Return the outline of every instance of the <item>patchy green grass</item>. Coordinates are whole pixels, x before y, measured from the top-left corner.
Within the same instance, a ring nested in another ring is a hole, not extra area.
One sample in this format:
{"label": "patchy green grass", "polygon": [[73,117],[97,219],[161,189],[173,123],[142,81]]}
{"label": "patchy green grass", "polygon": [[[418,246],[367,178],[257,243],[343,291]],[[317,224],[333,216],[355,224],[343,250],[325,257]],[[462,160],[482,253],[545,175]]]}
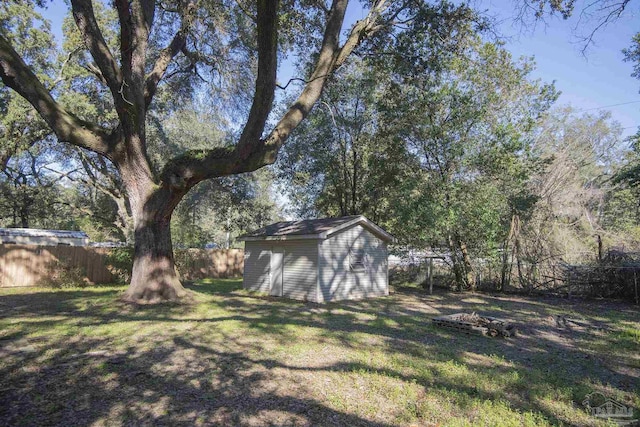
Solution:
{"label": "patchy green grass", "polygon": [[[116,299],[124,288],[116,286],[56,290],[35,288],[0,289],[0,425],[320,425],[369,426],[416,425],[469,426],[606,425],[605,421],[589,416],[580,405],[586,395],[596,390],[624,404],[640,409],[640,316],[638,307],[619,303],[441,293],[429,296],[410,288],[385,298],[321,305],[284,300],[242,291],[240,280],[208,280],[191,285],[195,302],[188,305],[171,304],[141,308],[122,304]],[[522,330],[517,338],[503,339],[461,334],[431,325],[431,316],[463,311],[480,313],[514,320]],[[561,314],[588,326],[558,324],[557,316]]]}

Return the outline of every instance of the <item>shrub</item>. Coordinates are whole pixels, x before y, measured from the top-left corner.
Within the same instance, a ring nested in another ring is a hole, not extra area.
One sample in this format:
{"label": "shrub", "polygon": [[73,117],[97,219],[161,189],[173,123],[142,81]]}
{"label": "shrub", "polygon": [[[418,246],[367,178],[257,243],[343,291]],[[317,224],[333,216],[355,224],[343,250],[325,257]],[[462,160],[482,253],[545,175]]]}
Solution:
{"label": "shrub", "polygon": [[106,266],[119,283],[125,283],[129,282],[131,275],[133,263],[134,247],[120,247],[118,248],[112,248],[106,257]]}
{"label": "shrub", "polygon": [[40,285],[53,288],[82,287],[87,286],[89,283],[86,277],[86,271],[81,266],[73,266],[68,260],[58,259],[46,264],[47,276],[40,283]]}

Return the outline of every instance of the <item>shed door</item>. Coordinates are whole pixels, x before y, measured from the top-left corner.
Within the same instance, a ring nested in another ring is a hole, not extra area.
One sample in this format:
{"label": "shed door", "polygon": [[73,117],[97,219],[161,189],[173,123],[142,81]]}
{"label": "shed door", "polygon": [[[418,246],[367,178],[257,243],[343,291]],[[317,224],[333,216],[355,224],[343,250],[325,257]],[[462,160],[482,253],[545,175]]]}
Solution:
{"label": "shed door", "polygon": [[283,271],[284,247],[273,247],[271,255],[271,263],[270,267],[271,273],[271,295],[276,296],[283,296]]}

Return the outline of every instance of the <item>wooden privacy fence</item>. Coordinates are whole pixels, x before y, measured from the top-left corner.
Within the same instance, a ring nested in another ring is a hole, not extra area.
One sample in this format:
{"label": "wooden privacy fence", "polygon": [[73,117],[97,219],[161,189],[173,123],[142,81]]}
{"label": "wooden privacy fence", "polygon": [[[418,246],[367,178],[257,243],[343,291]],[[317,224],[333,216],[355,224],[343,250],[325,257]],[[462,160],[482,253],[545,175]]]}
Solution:
{"label": "wooden privacy fence", "polygon": [[175,259],[182,280],[191,280],[209,278],[223,278],[238,277],[243,274],[244,258],[244,251],[240,249],[215,250],[201,249],[179,249],[174,251]]}
{"label": "wooden privacy fence", "polygon": [[[91,284],[112,283],[117,281],[117,275],[112,274],[113,268],[109,263],[110,248],[81,247],[77,246],[48,246],[0,244],[0,287],[17,287],[49,285],[56,281],[69,280],[80,281]],[[175,251],[176,260],[182,279],[190,280],[210,277],[219,278],[237,277],[242,275],[244,254],[242,250],[237,249],[223,250],[186,249]]]}
{"label": "wooden privacy fence", "polygon": [[86,282],[95,283],[108,283],[113,281],[112,275],[105,265],[105,260],[109,249],[88,247],[68,246],[49,246],[2,244],[0,248],[0,287],[16,287],[45,285],[50,283],[52,279],[60,275],[63,269],[76,269],[81,272]]}

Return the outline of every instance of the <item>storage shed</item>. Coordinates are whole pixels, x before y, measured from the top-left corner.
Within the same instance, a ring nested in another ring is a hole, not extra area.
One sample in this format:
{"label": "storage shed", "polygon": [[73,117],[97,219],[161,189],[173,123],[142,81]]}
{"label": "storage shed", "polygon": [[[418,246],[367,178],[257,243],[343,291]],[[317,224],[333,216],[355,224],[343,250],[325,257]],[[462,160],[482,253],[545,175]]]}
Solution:
{"label": "storage shed", "polygon": [[34,229],[28,228],[0,228],[0,243],[7,244],[9,243],[27,245],[54,246],[87,246],[89,243],[89,238],[87,234],[81,231],[59,230]]}
{"label": "storage shed", "polygon": [[387,244],[393,241],[393,236],[363,216],[348,216],[346,217],[318,219],[275,223],[239,237],[245,241],[244,275],[243,284],[245,289],[264,292],[293,299],[323,302],[388,295],[389,291],[388,280]]}

